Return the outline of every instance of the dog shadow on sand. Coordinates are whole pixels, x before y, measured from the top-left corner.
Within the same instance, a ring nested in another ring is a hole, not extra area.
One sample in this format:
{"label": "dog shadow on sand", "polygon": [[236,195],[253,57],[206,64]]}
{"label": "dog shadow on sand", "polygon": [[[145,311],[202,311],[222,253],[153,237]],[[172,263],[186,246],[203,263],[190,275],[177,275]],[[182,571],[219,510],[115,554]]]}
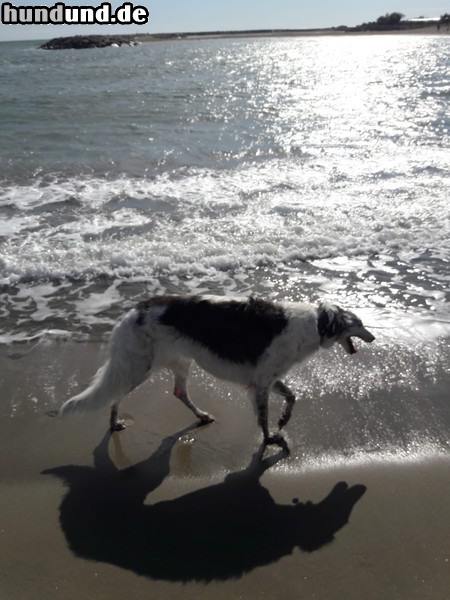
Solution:
{"label": "dog shadow on sand", "polygon": [[259,481],[263,473],[285,455],[283,451],[274,456],[263,458],[264,447],[255,453],[247,469],[227,475],[223,482],[188,493],[172,500],[144,504],[148,494],[157,489],[169,474],[171,453],[178,439],[195,427],[190,427],[163,440],[159,448],[146,460],[122,470],[117,469],[108,454],[108,444],[112,434],[106,434],[94,452],[94,467],[68,465],[43,471],[63,480],[68,489],[60,505],[60,524],[71,550],[79,557],[112,564],[153,579],[188,582],[193,580],[206,582],[236,578],[258,567],[273,563],[292,552],[297,547],[306,552],[316,551],[333,540],[335,533],[347,524],[353,507],[367,489],[362,485],[349,486],[343,482],[337,483],[326,497],[319,503],[293,501],[292,505],[277,504]]}

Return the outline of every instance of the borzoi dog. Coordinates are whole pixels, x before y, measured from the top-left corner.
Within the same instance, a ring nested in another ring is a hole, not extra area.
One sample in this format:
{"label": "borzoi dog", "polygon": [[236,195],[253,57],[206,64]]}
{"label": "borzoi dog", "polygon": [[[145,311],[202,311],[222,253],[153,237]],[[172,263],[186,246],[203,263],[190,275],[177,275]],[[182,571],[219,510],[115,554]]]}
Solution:
{"label": "borzoi dog", "polygon": [[276,444],[286,448],[286,443],[280,432],[270,433],[268,426],[268,398],[271,390],[285,399],[282,413],[278,423],[280,430],[289,422],[295,401],[294,393],[280,380],[294,364],[304,360],[321,348],[328,348],[338,341],[349,354],[357,352],[351,337],[357,337],[369,343],[375,339],[357,316],[336,306],[321,303],[318,307],[306,303],[273,302],[255,298],[232,298],[216,296],[159,296],[140,303],[117,323],[111,335],[109,360],[99,370],[88,388],[64,403],[59,414],[86,409],[96,409],[106,405],[111,405],[110,430],[120,430],[126,426],[118,418],[118,407],[123,396],[144,382],[155,369],[166,367],[174,373],[174,393],[196,416],[202,425],[215,421],[211,415],[199,409],[190,399],[187,389],[187,377],[193,360],[206,371],[216,377],[246,386],[254,403],[266,445]]}

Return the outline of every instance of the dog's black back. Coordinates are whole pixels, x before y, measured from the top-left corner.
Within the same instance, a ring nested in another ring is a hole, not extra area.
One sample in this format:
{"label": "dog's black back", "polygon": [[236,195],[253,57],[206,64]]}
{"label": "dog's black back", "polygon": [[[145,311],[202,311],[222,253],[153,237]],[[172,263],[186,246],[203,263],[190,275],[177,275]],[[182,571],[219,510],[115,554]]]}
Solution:
{"label": "dog's black back", "polygon": [[288,319],[282,307],[271,302],[256,298],[250,297],[241,301],[225,299],[219,302],[195,296],[162,296],[152,298],[139,304],[137,308],[139,312],[136,324],[144,324],[146,313],[155,307],[165,307],[164,312],[157,318],[160,323],[174,328],[182,335],[204,346],[223,359],[238,363],[249,363],[254,365],[267,347],[271,344],[272,340],[286,328]]}

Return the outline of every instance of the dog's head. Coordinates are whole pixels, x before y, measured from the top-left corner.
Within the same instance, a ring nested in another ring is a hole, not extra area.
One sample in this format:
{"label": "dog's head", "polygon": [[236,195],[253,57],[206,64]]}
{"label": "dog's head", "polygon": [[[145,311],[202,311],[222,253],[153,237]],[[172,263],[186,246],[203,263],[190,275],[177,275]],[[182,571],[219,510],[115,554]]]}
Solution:
{"label": "dog's head", "polygon": [[325,348],[331,347],[336,342],[340,343],[345,350],[350,354],[355,354],[357,350],[352,339],[353,337],[357,337],[368,343],[373,342],[375,338],[363,325],[362,321],[352,312],[344,310],[337,306],[324,303],[319,306],[318,313],[318,330],[321,341],[320,342],[321,346]]}

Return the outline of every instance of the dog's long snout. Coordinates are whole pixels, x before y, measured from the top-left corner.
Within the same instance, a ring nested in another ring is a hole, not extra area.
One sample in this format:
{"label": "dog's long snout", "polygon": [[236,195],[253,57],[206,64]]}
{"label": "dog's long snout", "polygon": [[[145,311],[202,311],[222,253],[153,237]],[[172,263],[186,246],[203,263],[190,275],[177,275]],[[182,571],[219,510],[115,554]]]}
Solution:
{"label": "dog's long snout", "polygon": [[368,343],[372,343],[375,339],[375,336],[371,333],[365,328],[361,326],[360,330],[357,335],[364,341]]}

